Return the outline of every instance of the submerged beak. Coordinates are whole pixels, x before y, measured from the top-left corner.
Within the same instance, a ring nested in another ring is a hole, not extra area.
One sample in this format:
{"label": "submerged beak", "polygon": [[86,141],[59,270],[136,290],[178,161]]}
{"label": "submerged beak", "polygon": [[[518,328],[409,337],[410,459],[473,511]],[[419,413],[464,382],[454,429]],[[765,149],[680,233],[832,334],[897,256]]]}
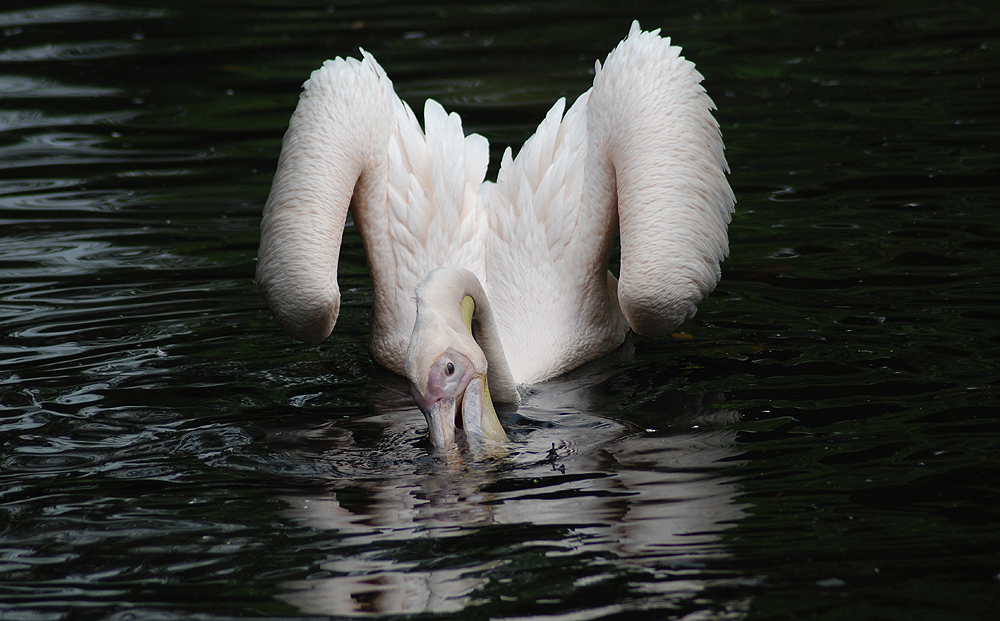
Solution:
{"label": "submerged beak", "polygon": [[428,378],[426,394],[422,394],[411,382],[411,390],[418,406],[425,416],[431,441],[436,448],[447,449],[456,444],[456,427],[463,427],[470,447],[477,454],[485,453],[496,455],[506,452],[503,447],[508,438],[499,421],[490,396],[486,375],[482,373],[477,373],[468,358],[449,349],[446,353],[434,361]]}
{"label": "submerged beak", "polygon": [[477,452],[483,452],[495,453],[509,440],[498,419],[488,388],[486,375],[478,374],[472,378],[465,390],[462,402],[462,419],[467,439],[471,448]]}
{"label": "submerged beak", "polygon": [[449,448],[455,444],[456,418],[456,401],[453,397],[449,399],[442,399],[425,409],[421,407],[428,425],[428,430],[431,441],[435,447],[445,449]]}

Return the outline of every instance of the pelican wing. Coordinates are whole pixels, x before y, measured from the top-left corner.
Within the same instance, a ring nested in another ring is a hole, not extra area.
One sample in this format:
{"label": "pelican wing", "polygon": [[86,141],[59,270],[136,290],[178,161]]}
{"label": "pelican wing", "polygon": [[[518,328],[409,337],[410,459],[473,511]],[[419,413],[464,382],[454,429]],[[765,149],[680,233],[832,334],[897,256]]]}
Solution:
{"label": "pelican wing", "polygon": [[[408,340],[413,329],[415,317],[414,289],[432,271],[440,267],[463,267],[483,279],[485,270],[486,217],[479,191],[485,176],[489,158],[488,141],[475,133],[465,137],[459,116],[455,113],[447,114],[437,101],[428,99],[425,104],[423,133],[410,108],[403,103],[397,108],[398,122],[388,150],[389,174],[386,248],[374,260],[391,257],[391,269],[384,270],[376,289],[373,334],[373,350],[393,353],[401,368]],[[369,249],[369,264],[374,261]]]}
{"label": "pelican wing", "polygon": [[327,61],[306,83],[284,139],[272,189],[264,210],[256,276],[257,286],[269,304],[279,324],[294,337],[307,341],[317,341],[329,335],[339,315],[340,295],[337,279],[339,254],[348,208],[353,203],[360,212],[378,209],[385,203],[388,163],[384,153],[394,127],[393,103],[398,100],[386,75],[370,56],[363,62],[353,59]]}
{"label": "pelican wing", "polygon": [[[719,129],[710,111],[715,108],[700,84],[702,77],[658,31],[642,32],[635,22],[627,38],[595,70],[594,86],[568,110],[560,99],[516,157],[505,152],[496,184],[482,184],[488,160],[488,143],[479,135],[464,136],[459,118],[429,100],[424,110],[425,132],[408,106],[400,101],[383,69],[371,58],[327,61],[306,84],[287,132],[263,223],[256,282],[283,328],[307,342],[327,337],[337,319],[340,301],[336,267],[348,208],[362,235],[376,292],[372,317],[372,353],[377,362],[401,374],[415,315],[414,288],[435,267],[463,267],[476,274],[495,303],[497,326],[516,382],[542,381],[610,351],[621,343],[628,326],[641,334],[663,334],[689,318],[719,280],[719,264],[728,252],[726,229],[734,203]],[[607,273],[608,258],[617,233],[621,240],[621,273],[618,281]]]}
{"label": "pelican wing", "polygon": [[630,326],[639,334],[656,335],[666,333],[694,315],[697,305],[713,290],[720,277],[719,264],[728,253],[727,227],[736,200],[724,175],[728,171],[719,127],[711,113],[715,106],[701,85],[702,76],[659,31],[642,32],[634,21],[629,36],[609,55],[603,67],[598,65],[588,107],[588,128],[590,135],[589,170],[605,178],[604,200],[615,196],[621,245],[621,268],[618,290],[619,304]]}
{"label": "pelican wing", "polygon": [[503,155],[497,183],[483,188],[490,224],[490,235],[487,246],[487,291],[494,302],[495,316],[513,376],[520,383],[532,383],[552,377],[619,346],[627,329],[619,314],[609,303],[607,269],[609,250],[614,239],[615,227],[606,206],[588,201],[588,172],[585,168],[588,138],[586,110],[588,94],[583,94],[564,116],[565,100],[557,101],[532,137],[528,139],[515,158],[509,149]]}
{"label": "pelican wing", "polygon": [[[634,22],[629,35],[608,57],[603,67],[597,63],[593,88],[581,96],[564,116],[565,102],[559,99],[515,158],[505,152],[496,184],[483,188],[491,225],[486,257],[488,292],[496,302],[497,319],[513,374],[521,382],[544,380],[620,346],[627,324],[639,334],[663,334],[693,316],[697,304],[712,291],[719,278],[719,262],[728,254],[727,227],[735,200],[724,175],[727,170],[719,128],[711,114],[713,104],[700,84],[702,77],[658,31],[642,32]],[[618,282],[607,273],[609,253],[620,232],[621,272]]]}
{"label": "pelican wing", "polygon": [[485,261],[485,215],[478,192],[486,172],[489,149],[485,139],[478,135],[464,136],[458,115],[447,115],[436,102],[428,101],[425,108],[426,132],[422,131],[411,109],[395,95],[391,82],[374,58],[362,50],[363,60],[337,58],[327,62],[308,79],[284,139],[275,179],[263,215],[256,281],[280,325],[296,338],[311,342],[329,336],[339,313],[340,293],[337,281],[338,258],[348,209],[362,236],[375,289],[372,328],[372,353],[379,363],[402,374],[406,348],[415,317],[414,288],[433,268],[450,265],[465,267],[482,277]]}

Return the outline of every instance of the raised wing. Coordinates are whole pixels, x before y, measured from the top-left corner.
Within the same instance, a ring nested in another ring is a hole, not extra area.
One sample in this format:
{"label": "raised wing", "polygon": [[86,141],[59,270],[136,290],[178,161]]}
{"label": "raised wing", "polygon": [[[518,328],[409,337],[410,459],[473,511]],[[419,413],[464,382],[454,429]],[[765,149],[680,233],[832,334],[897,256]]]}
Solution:
{"label": "raised wing", "polygon": [[374,58],[363,51],[364,61],[338,58],[327,62],[308,79],[285,136],[272,190],[264,210],[256,282],[280,325],[296,338],[311,342],[327,337],[335,324],[341,303],[336,271],[348,208],[362,236],[375,289],[372,328],[372,353],[378,362],[402,374],[406,348],[415,315],[414,288],[430,270],[445,265],[462,266],[483,277],[485,258],[485,217],[478,192],[486,172],[489,149],[484,137],[463,135],[458,115],[448,116],[436,102],[428,101],[425,110],[426,133],[422,131],[413,113],[394,93],[391,82]]}
{"label": "raised wing", "polygon": [[338,260],[346,216],[352,201],[362,212],[385,204],[388,164],[385,152],[394,127],[394,104],[398,101],[384,72],[369,56],[363,62],[353,59],[328,61],[307,80],[284,138],[278,165],[262,221],[256,283],[283,329],[302,341],[317,341],[329,335],[339,315],[340,293],[337,281]]}
{"label": "raised wing", "polygon": [[659,31],[642,32],[635,21],[628,36],[608,57],[603,68],[598,64],[588,107],[588,127],[591,135],[588,171],[603,172],[604,194],[616,198],[621,245],[621,270],[618,285],[618,299],[629,325],[639,334],[654,335],[664,334],[694,315],[697,305],[713,290],[720,277],[720,263],[728,253],[727,227],[736,200],[724,174],[728,172],[719,127],[711,113],[715,106],[701,85],[702,76]]}
{"label": "raised wing", "polygon": [[[669,41],[634,24],[629,35],[609,56],[604,66],[597,64],[593,89],[583,94],[563,117],[565,101],[558,101],[515,158],[505,152],[496,185],[486,185],[484,195],[490,218],[490,237],[487,248],[487,290],[495,305],[498,324],[515,379],[528,382],[545,379],[618,347],[628,324],[638,333],[656,335],[671,330],[694,314],[697,305],[714,288],[719,276],[719,263],[728,252],[726,227],[735,201],[725,177],[726,167],[719,128],[710,112],[714,106],[700,84],[702,77]],[[607,273],[609,255],[617,233],[621,235],[621,273],[618,282]]]}
{"label": "raised wing", "polygon": [[402,365],[415,317],[414,289],[432,271],[440,267],[463,267],[482,280],[485,276],[486,216],[479,193],[487,168],[489,155],[487,139],[475,134],[465,137],[458,114],[447,114],[437,102],[428,99],[424,108],[425,131],[421,131],[413,114],[405,103],[400,106],[395,132],[388,149],[389,174],[388,185],[388,234],[384,239],[385,246],[376,251],[365,235],[370,267],[376,261],[387,266],[371,269],[382,276],[377,284],[373,328],[373,350],[392,351]]}
{"label": "raised wing", "polygon": [[608,296],[608,255],[616,230],[606,202],[590,200],[587,166],[588,137],[586,112],[589,93],[583,94],[564,116],[565,100],[557,101],[532,137],[528,139],[515,158],[509,150],[503,155],[497,183],[483,188],[490,220],[490,236],[487,247],[487,290],[494,305],[497,322],[512,374],[519,383],[537,382],[559,374],[620,345],[627,328]]}

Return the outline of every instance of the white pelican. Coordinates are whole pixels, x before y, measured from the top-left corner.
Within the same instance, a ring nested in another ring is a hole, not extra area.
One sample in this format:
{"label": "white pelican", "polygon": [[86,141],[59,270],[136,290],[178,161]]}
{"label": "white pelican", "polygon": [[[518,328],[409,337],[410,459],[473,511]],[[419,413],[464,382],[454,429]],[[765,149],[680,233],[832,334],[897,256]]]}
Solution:
{"label": "white pelican", "polygon": [[[618,348],[630,329],[645,335],[663,335],[690,318],[721,277],[719,265],[728,253],[727,227],[735,200],[729,185],[721,135],[699,73],[659,31],[643,32],[635,21],[628,35],[595,70],[594,84],[566,112],[564,99],[558,100],[516,157],[505,151],[496,183],[484,182],[489,156],[487,139],[473,133],[465,137],[458,114],[448,114],[432,99],[425,103],[423,132],[412,110],[394,92],[391,81],[371,55],[328,61],[307,80],[284,139],[272,190],[264,210],[256,281],[280,325],[298,340],[315,341],[328,337],[339,315],[338,258],[348,209],[361,234],[374,287],[370,350],[376,362],[408,378],[415,400],[427,419],[431,440],[438,448],[454,445],[456,425],[464,425],[469,442],[490,444],[507,440],[490,401],[518,402],[517,386],[549,379]],[[622,256],[618,280],[608,271],[609,255],[618,237]]]}

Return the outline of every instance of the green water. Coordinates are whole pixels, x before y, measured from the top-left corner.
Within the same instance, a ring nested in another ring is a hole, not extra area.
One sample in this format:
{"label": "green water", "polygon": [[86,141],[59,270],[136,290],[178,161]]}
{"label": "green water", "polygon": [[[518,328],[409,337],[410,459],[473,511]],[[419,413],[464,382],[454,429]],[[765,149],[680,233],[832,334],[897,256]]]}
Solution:
{"label": "green water", "polygon": [[[999,227],[1000,19],[990,2],[913,2],[447,3],[163,2],[50,4],[9,2],[0,7],[0,619],[205,619],[363,615],[466,619],[996,619],[1000,603]],[[721,284],[677,339],[634,339],[619,355],[537,388],[520,408],[501,412],[513,440],[511,457],[497,464],[452,464],[435,457],[404,385],[372,363],[366,347],[371,289],[358,236],[348,228],[341,266],[342,316],[331,339],[310,347],[282,335],[252,286],[259,220],[284,132],[301,84],[326,58],[371,50],[414,110],[432,96],[490,140],[494,173],[504,147],[522,143],[558,96],[573,98],[588,87],[593,66],[625,35],[634,17],[646,28],[662,28],[698,67],[718,108],[738,203]]]}

